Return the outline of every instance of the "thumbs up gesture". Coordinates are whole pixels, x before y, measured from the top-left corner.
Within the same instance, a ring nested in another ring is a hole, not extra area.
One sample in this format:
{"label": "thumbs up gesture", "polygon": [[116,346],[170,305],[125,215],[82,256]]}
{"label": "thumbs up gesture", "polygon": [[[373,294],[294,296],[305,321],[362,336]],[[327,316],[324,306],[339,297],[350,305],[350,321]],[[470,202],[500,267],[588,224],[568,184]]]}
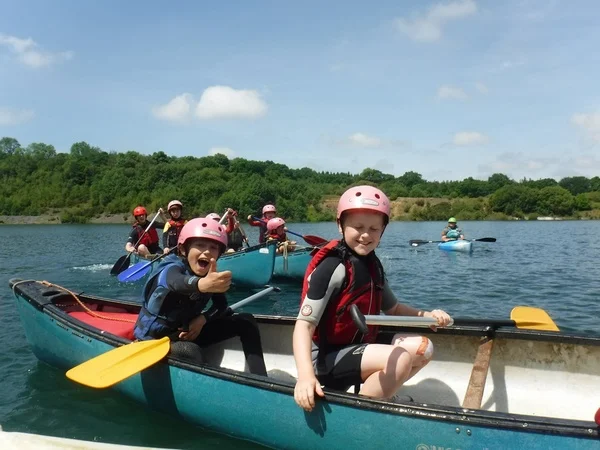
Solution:
{"label": "thumbs up gesture", "polygon": [[208,273],[198,281],[198,288],[200,292],[209,293],[224,293],[230,288],[232,275],[230,271],[217,272],[217,267],[216,260],[212,257],[209,264]]}

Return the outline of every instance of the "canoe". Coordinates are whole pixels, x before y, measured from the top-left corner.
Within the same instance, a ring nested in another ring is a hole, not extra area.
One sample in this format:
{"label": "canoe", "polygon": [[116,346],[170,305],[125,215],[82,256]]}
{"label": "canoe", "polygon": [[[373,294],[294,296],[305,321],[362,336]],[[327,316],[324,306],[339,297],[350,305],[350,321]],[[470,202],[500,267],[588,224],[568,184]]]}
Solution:
{"label": "canoe", "polygon": [[[567,334],[507,328],[494,331],[488,326],[440,329],[435,333],[428,329],[406,329],[428,335],[436,347],[434,360],[404,386],[400,393],[412,396],[413,402],[391,402],[360,397],[351,392],[325,390],[326,398],[318,400],[315,410],[307,414],[294,403],[293,394],[296,372],[292,351],[293,318],[257,316],[262,338],[269,378],[245,373],[243,352],[236,338],[204,350],[202,363],[173,355],[111,388],[151,408],[218,432],[275,448],[303,449],[392,448],[423,449],[460,449],[473,448],[581,449],[600,448],[599,426],[593,421],[600,402],[595,392],[600,384],[600,339]],[[15,294],[17,307],[30,346],[39,359],[63,371],[130,341],[133,324],[122,319],[135,319],[139,306],[133,302],[119,301],[81,294],[77,296],[58,287],[34,281],[18,281],[14,279],[9,282]],[[494,342],[490,367],[482,393],[481,406],[463,406],[462,399],[470,395],[478,372],[485,343]],[[380,339],[389,342],[395,329],[383,327]],[[79,301],[105,318],[93,317],[82,309]],[[107,320],[108,316],[122,321]]]}
{"label": "canoe", "polygon": [[303,279],[308,265],[312,258],[311,254],[315,247],[308,247],[299,249],[292,252],[288,252],[287,256],[278,253],[275,258],[275,264],[273,272],[273,277],[279,278],[298,279]]}
{"label": "canoe", "polygon": [[438,249],[446,251],[454,251],[470,253],[473,251],[472,242],[467,240],[454,240],[456,241],[451,241],[440,243],[438,245]]}
{"label": "canoe", "polygon": [[272,276],[275,262],[276,242],[271,240],[271,242],[243,249],[235,253],[225,254],[219,258],[217,265],[218,270],[230,270],[232,273],[232,281],[236,286],[257,287],[261,287],[269,283]]}

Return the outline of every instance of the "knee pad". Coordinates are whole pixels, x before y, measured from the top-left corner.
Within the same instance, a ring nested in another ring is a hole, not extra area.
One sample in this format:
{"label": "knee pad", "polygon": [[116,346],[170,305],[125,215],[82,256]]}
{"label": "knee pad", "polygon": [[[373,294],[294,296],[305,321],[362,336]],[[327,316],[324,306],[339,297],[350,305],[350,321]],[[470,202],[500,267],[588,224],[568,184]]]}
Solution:
{"label": "knee pad", "polygon": [[426,337],[422,336],[424,337],[421,337],[422,340],[416,352],[417,357],[418,356],[422,356],[424,359],[429,360],[431,359],[433,355],[433,351],[434,347],[432,341]]}

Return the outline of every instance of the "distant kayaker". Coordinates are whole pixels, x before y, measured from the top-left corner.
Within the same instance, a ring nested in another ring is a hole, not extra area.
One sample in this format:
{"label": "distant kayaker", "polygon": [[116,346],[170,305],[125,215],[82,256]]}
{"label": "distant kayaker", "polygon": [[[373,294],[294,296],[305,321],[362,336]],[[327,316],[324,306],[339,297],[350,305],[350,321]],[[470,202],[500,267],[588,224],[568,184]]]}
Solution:
{"label": "distant kayaker", "polygon": [[[156,271],[146,283],[143,289],[143,304],[134,329],[134,338],[143,340],[156,339],[177,334],[178,340],[194,342],[201,347],[206,347],[236,336],[240,337],[247,364],[251,373],[267,376],[259,330],[254,318],[250,313],[231,313],[225,294],[230,287],[232,276],[230,271],[218,271],[216,262],[225,250],[227,243],[227,235],[223,226],[208,218],[196,218],[191,220],[183,227],[178,240],[178,251],[181,257],[170,256],[158,266]],[[206,308],[210,300],[211,306]]]}
{"label": "distant kayaker", "polygon": [[455,217],[450,217],[448,220],[448,225],[443,230],[441,236],[441,240],[445,242],[449,241],[458,240],[464,240],[465,238],[463,234],[462,230],[457,227],[457,222]]}
{"label": "distant kayaker", "polygon": [[[238,240],[238,235],[241,235],[238,224],[236,228],[237,220],[237,212],[229,207],[226,212],[227,216],[227,222],[226,231],[228,239],[228,243],[226,253],[231,253],[239,250],[242,246],[243,241],[240,236]],[[206,217],[214,220],[218,222],[221,220],[221,216],[217,213],[209,213]]]}
{"label": "distant kayaker", "polygon": [[163,241],[164,253],[168,254],[171,248],[177,247],[177,241],[180,233],[183,227],[187,222],[182,216],[183,210],[183,204],[178,200],[173,200],[169,202],[167,209],[170,218],[165,225],[163,231]]}
{"label": "distant kayaker", "polygon": [[275,205],[268,204],[263,207],[262,212],[262,217],[260,221],[254,220],[252,215],[247,216],[248,223],[252,226],[259,226],[259,243],[265,242],[265,238],[267,231],[267,222],[271,219],[275,217],[277,213]]}
{"label": "distant kayaker", "polygon": [[138,254],[142,257],[148,257],[153,254],[158,254],[163,252],[159,245],[159,238],[156,229],[162,229],[165,227],[166,217],[164,216],[162,208],[158,209],[163,220],[161,221],[155,220],[147,232],[145,231],[150,223],[147,219],[147,212],[144,206],[137,206],[133,211],[133,215],[135,219],[134,223],[125,247],[126,251]]}
{"label": "distant kayaker", "polygon": [[318,251],[307,268],[303,285],[300,310],[296,322],[293,337],[293,348],[298,377],[294,393],[295,402],[308,412],[315,407],[315,394],[324,397],[322,386],[343,391],[354,385],[362,384],[360,394],[368,397],[388,399],[395,395],[399,388],[432,359],[433,345],[429,338],[407,333],[394,334],[391,344],[375,344],[378,331],[377,327],[369,326],[367,335],[362,335],[350,315],[350,305],[354,303],[363,314],[380,314],[380,310],[389,315],[431,317],[436,319],[439,326],[446,326],[450,321],[450,316],[442,310],[424,311],[399,303],[386,280],[383,267],[375,254],[375,250],[390,219],[390,201],[381,190],[370,186],[357,186],[347,190],[340,198],[337,209],[337,224],[343,239],[331,241]]}
{"label": "distant kayaker", "polygon": [[287,246],[287,251],[295,251],[296,241],[288,240],[286,233],[285,222],[282,218],[274,217],[267,222],[267,231],[265,236],[265,240],[268,241],[274,240],[278,242],[277,253],[284,253]]}

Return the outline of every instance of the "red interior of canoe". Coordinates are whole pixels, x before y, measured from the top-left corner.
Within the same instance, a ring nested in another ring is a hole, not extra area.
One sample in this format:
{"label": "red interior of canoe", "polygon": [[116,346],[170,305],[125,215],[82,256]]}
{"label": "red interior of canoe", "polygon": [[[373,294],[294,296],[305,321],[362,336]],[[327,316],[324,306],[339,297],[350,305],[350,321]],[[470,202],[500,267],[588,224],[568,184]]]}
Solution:
{"label": "red interior of canoe", "polygon": [[138,315],[134,313],[114,311],[110,311],[102,310],[95,313],[103,317],[96,317],[85,311],[76,311],[66,312],[70,316],[95,328],[130,340],[134,340],[133,333],[133,327],[137,319]]}

